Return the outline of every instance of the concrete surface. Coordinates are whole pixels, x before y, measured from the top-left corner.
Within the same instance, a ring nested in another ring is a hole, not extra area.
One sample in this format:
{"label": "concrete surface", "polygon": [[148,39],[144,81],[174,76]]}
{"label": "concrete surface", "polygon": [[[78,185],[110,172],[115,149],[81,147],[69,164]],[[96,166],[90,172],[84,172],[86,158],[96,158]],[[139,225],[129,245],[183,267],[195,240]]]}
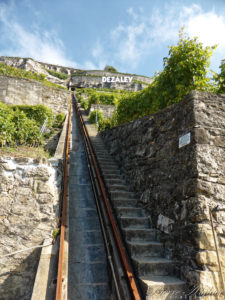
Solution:
{"label": "concrete surface", "polygon": [[110,299],[110,294],[109,279],[107,267],[107,261],[101,232],[93,194],[84,150],[75,116],[73,113],[72,118],[72,128],[71,143],[69,183],[69,247],[68,270],[68,300],[78,299],[83,300],[103,300]]}

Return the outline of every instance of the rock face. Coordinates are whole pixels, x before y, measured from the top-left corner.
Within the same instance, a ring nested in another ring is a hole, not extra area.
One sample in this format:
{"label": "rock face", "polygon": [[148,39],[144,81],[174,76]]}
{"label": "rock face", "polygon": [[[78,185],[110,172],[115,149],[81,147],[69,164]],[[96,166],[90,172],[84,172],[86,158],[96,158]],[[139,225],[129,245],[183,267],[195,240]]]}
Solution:
{"label": "rock face", "polygon": [[43,64],[36,61],[31,58],[27,58],[11,57],[0,56],[0,62],[2,62],[10,66],[17,68],[22,69],[33,72],[33,73],[44,74],[48,80],[54,83],[65,85],[65,81],[61,80],[58,78],[51,75],[47,72],[45,66],[44,68]]}
{"label": "rock face", "polygon": [[[206,294],[213,291],[221,289],[221,282],[211,225],[210,226],[209,208],[225,207],[225,146],[224,142],[225,128],[225,96],[193,91],[179,103],[171,106],[153,115],[102,132],[102,136],[111,153],[120,164],[139,196],[140,201],[147,209],[151,217],[154,226],[162,230],[162,241],[164,241],[167,252],[167,256],[173,259],[176,265],[177,274],[187,282],[190,287],[197,286]],[[225,273],[225,211],[214,212],[214,225],[216,229],[222,268]]]}
{"label": "rock face", "polygon": [[46,238],[52,238],[53,229],[57,227],[58,207],[59,196],[61,187],[61,174],[49,164],[46,159],[36,160],[28,158],[13,158],[7,157],[0,159],[0,262],[0,268],[1,272],[0,281],[0,299],[8,300],[17,299],[30,300],[41,248],[33,249],[6,257],[2,257],[10,253],[42,244]]}
{"label": "rock face", "polygon": [[16,105],[21,104],[34,105],[39,104],[43,104],[47,106],[52,109],[56,113],[62,112],[67,114],[68,109],[68,105],[70,98],[70,93],[65,90],[57,89],[44,86],[39,82],[26,79],[17,78],[5,76],[0,76],[0,101],[1,101],[7,104],[12,104]]}
{"label": "rock face", "polygon": [[[40,62],[35,61],[31,58],[10,57],[4,56],[0,56],[0,61],[10,66],[17,68],[25,69],[25,70],[40,74],[44,74],[49,81],[66,86],[72,89],[77,88],[102,88],[119,89],[133,91],[143,90],[147,85],[152,83],[152,79],[146,76],[126,74],[114,72],[110,72],[99,70],[83,70],[67,67]],[[133,76],[133,82],[129,83],[116,83],[102,82],[102,76],[120,76]],[[71,76],[71,79],[62,80],[56,77],[49,74],[47,70],[50,70],[66,74],[66,75]]]}
{"label": "rock face", "polygon": [[[97,88],[118,89],[132,91],[136,91],[141,90],[146,87],[147,87],[147,85],[152,83],[152,79],[144,76],[132,75],[124,75],[121,73],[114,73],[102,71],[83,71],[80,75],[76,74],[73,76],[71,76],[71,79],[68,85],[71,89],[76,88]],[[117,82],[102,82],[102,76],[115,77],[121,77],[128,76],[133,78],[132,82],[123,83]]]}

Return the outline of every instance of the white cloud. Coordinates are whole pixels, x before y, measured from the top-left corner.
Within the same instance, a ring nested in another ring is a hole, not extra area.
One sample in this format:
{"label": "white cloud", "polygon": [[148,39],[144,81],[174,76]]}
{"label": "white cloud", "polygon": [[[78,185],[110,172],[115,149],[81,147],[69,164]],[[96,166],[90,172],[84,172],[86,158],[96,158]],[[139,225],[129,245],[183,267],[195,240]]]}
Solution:
{"label": "white cloud", "polygon": [[[115,61],[118,65],[128,67],[136,68],[140,62],[148,57],[153,53],[155,54],[158,47],[174,44],[178,39],[178,33],[182,26],[185,25],[185,30],[190,37],[198,36],[200,41],[206,46],[211,46],[215,44],[219,44],[218,50],[216,50],[215,54],[218,66],[221,57],[217,55],[220,50],[221,54],[225,49],[225,16],[220,14],[220,12],[210,11],[204,11],[198,4],[193,4],[189,6],[172,6],[165,5],[163,9],[159,10],[158,8],[153,9],[151,13],[145,13],[143,9],[139,9],[135,11],[132,7],[127,10],[127,12],[130,17],[127,23],[122,22],[111,31],[110,39],[108,43],[113,51],[111,54],[111,59]],[[101,51],[95,53],[95,60],[104,56],[109,57],[109,51],[98,41],[98,46]]]}
{"label": "white cloud", "polygon": [[200,13],[196,15],[189,19],[187,26],[187,31],[190,35],[191,36],[198,36],[200,41],[205,45],[211,46],[217,44],[219,44],[219,48],[225,48],[225,18],[222,16],[218,15],[214,12],[202,13],[201,11]]}
{"label": "white cloud", "polygon": [[0,55],[16,56],[27,57],[31,57],[37,60],[50,63],[67,66],[74,67],[78,67],[77,63],[71,60],[67,59],[65,49],[62,41],[58,37],[56,32],[52,31],[44,31],[36,24],[34,24],[33,28],[36,28],[35,31],[26,28],[16,21],[14,14],[14,3],[12,0],[8,5],[4,4],[0,4],[0,18],[1,40],[5,41],[5,45],[10,45],[5,47],[0,50]]}

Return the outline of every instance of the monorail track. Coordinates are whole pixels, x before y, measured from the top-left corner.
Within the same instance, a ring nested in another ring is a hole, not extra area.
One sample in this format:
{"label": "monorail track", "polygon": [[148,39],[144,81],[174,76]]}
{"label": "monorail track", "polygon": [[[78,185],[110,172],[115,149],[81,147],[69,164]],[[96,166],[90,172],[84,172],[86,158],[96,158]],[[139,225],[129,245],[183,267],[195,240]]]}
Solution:
{"label": "monorail track", "polygon": [[[56,292],[56,300],[96,299],[125,300],[133,299],[138,300],[143,298],[134,276],[130,262],[108,197],[109,194],[104,183],[100,169],[85,124],[74,96],[73,95],[68,125],[68,130],[65,154],[65,174],[62,215],[58,269],[57,285]],[[68,268],[67,288],[66,299],[62,292],[63,279],[64,248],[64,244],[66,224],[66,219],[69,219],[69,245]],[[67,195],[69,190],[69,204],[66,203]],[[69,217],[65,218],[68,204]],[[69,157],[69,145],[71,145],[70,158]],[[73,130],[70,132],[71,125]]]}

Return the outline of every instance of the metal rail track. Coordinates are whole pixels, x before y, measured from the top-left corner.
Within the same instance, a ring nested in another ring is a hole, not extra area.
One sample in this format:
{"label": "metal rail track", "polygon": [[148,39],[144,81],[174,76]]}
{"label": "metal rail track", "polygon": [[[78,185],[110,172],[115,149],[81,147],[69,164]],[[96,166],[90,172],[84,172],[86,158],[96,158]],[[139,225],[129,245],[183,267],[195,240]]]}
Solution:
{"label": "metal rail track", "polygon": [[66,217],[67,205],[67,201],[68,179],[68,162],[70,138],[71,122],[72,102],[71,100],[68,121],[67,130],[66,141],[65,150],[64,167],[65,165],[64,172],[64,178],[63,191],[62,210],[62,214],[60,232],[60,241],[59,250],[58,265],[57,280],[56,291],[56,295],[55,300],[61,300],[62,296],[62,292],[63,272],[63,268],[64,246],[65,233],[66,225],[66,221],[67,215]]}
{"label": "metal rail track", "polygon": [[[74,95],[72,95],[72,102],[76,110],[79,125],[82,137],[87,160],[92,187],[94,195],[104,242],[108,261],[113,281],[114,299],[123,300],[141,300],[142,298],[140,290],[137,285],[125,248],[108,198],[107,193],[100,171],[88,133],[80,111]],[[61,230],[60,244],[57,281],[56,296],[55,300],[62,300],[62,285],[63,277],[62,279],[63,267],[63,247],[66,222],[66,207],[67,187],[68,183],[67,176],[70,128],[71,112],[71,108],[70,106],[69,120],[67,132],[67,136],[65,162],[64,190],[63,195],[63,208]]]}

